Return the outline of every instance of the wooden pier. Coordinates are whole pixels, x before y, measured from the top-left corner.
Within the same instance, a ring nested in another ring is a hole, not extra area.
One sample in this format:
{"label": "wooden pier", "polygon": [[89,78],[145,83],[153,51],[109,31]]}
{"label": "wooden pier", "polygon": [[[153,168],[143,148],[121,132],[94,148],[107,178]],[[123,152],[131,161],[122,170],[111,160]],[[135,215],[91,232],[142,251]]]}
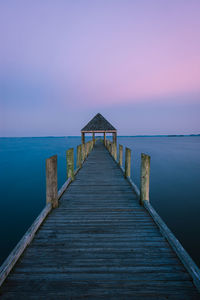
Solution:
{"label": "wooden pier", "polygon": [[200,275],[199,269],[154,210],[148,200],[149,170],[149,157],[144,157],[142,164],[141,181],[141,194],[130,179],[130,149],[126,150],[126,156],[125,171],[122,167],[122,148],[120,144],[118,159],[115,142],[97,140],[94,145],[94,140],[79,147],[77,153],[77,169],[74,173],[73,157],[72,150],[68,152],[68,180],[55,197],[55,186],[57,182],[55,175],[56,163],[55,156],[47,162],[47,205],[41,214],[2,266],[0,270],[1,285],[0,294],[0,299],[182,299],[199,299]]}

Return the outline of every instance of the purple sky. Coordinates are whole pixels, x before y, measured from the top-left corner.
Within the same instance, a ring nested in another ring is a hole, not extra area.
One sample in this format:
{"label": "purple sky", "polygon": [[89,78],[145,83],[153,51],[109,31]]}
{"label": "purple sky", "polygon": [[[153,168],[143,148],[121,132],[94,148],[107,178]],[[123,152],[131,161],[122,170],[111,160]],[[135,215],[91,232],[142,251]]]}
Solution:
{"label": "purple sky", "polygon": [[1,0],[0,5],[0,136],[33,136],[62,135],[80,135],[80,129],[99,111],[118,129],[118,133],[124,135],[153,134],[200,133],[200,0],[89,0],[58,0],[33,0]]}

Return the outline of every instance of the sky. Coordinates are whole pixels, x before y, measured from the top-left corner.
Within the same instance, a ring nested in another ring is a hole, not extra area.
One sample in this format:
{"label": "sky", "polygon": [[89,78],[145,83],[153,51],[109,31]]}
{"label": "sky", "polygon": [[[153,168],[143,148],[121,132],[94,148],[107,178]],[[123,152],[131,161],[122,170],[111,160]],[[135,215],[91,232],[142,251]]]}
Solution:
{"label": "sky", "polygon": [[57,0],[23,0],[0,0],[0,136],[54,136],[79,135],[81,129],[96,113],[100,113],[106,118],[117,128],[120,135],[161,134],[181,134],[200,133],[200,0],[194,0]]}

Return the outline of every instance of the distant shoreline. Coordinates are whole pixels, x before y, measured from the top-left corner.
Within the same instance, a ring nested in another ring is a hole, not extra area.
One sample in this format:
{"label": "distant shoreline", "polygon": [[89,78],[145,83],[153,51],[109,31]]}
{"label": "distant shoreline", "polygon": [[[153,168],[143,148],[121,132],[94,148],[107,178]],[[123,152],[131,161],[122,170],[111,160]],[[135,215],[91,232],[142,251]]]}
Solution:
{"label": "distant shoreline", "polygon": [[[186,135],[180,134],[171,134],[167,135],[118,135],[118,137],[126,138],[129,137],[200,137],[200,134],[190,134]],[[31,137],[32,136],[28,137],[29,136],[25,137],[20,137],[21,136],[17,137],[0,137],[1,138],[34,138],[32,139],[37,138],[67,138],[65,137],[70,138],[79,138],[82,136],[38,136],[40,137],[35,136]]]}

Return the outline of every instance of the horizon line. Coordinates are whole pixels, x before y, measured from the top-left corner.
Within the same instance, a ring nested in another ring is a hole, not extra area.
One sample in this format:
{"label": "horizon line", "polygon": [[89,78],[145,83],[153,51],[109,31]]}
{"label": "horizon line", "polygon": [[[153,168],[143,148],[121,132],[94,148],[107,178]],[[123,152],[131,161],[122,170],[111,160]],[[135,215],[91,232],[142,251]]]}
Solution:
{"label": "horizon line", "polygon": [[[198,134],[165,134],[147,135],[116,135],[119,137],[179,137],[196,136],[200,136],[200,133],[196,133]],[[81,135],[70,135],[58,136],[50,135],[48,136],[0,136],[0,138],[59,138],[70,137],[81,138]],[[108,137],[112,137],[111,135]],[[86,137],[87,139],[87,136]]]}

